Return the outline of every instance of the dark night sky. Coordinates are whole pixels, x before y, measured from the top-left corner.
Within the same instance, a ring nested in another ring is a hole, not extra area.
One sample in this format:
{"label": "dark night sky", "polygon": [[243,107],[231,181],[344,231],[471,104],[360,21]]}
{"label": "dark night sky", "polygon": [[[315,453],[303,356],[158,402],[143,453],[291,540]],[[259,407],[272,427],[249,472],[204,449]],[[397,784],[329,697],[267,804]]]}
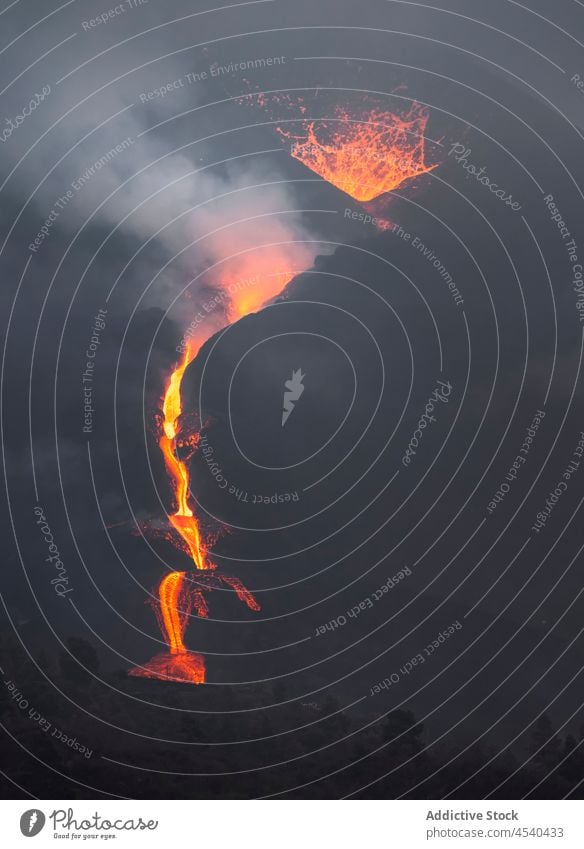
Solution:
{"label": "dark night sky", "polygon": [[[425,728],[424,745],[482,743],[526,757],[525,733],[542,712],[565,734],[582,724],[579,677],[584,607],[579,509],[584,471],[575,469],[543,529],[532,528],[572,458],[582,431],[582,326],[567,248],[543,198],[551,194],[582,256],[582,93],[571,79],[584,71],[582,10],[567,0],[552,4],[445,0],[436,6],[381,0],[279,0],[234,4],[150,0],[92,28],[82,24],[108,9],[78,0],[51,16],[54,5],[21,1],[0,15],[0,131],[44,85],[49,91],[37,109],[1,143],[0,225],[3,341],[2,404],[5,527],[1,667],[18,682],[13,652],[25,651],[28,681],[41,681],[57,704],[74,705],[79,736],[94,742],[97,757],[143,764],[147,747],[125,750],[129,730],[149,738],[180,699],[186,710],[220,712],[247,705],[287,733],[298,721],[273,707],[284,695],[294,705],[321,705],[332,695],[360,727],[396,709],[409,710]],[[210,620],[192,620],[186,640],[207,656],[213,705],[201,689],[134,682],[124,672],[163,648],[148,597],[166,570],[189,569],[187,557],[161,537],[173,499],[157,444],[155,418],[176,347],[193,316],[215,295],[224,262],[244,280],[274,245],[298,274],[266,308],[227,327],[221,307],[204,319],[209,338],[182,382],[185,428],[200,416],[224,477],[250,498],[246,501],[217,486],[200,451],[191,459],[192,501],[213,546],[218,569],[238,576],[256,593],[263,610],[251,614],[228,593],[212,593]],[[465,302],[458,306],[431,261],[396,232],[382,232],[345,214],[363,207],[288,155],[274,125],[290,116],[283,104],[260,108],[255,92],[302,95],[314,117],[327,117],[339,106],[406,112],[414,100],[428,107],[427,159],[438,167],[383,200],[383,214],[429,248],[455,280]],[[93,645],[101,664],[85,691],[61,676],[60,654],[72,636]],[[95,314],[108,310],[95,363],[93,433],[83,433],[83,372]],[[74,590],[64,599],[55,593],[34,511],[43,507]],[[453,386],[410,467],[402,457],[438,379]],[[379,696],[369,693],[457,620],[463,625],[432,657]],[[522,205],[517,212],[498,200],[449,154],[457,143]],[[538,410],[546,411],[535,440],[509,492],[490,515],[486,508],[508,473]],[[359,616],[317,638],[318,628],[347,613],[405,567],[413,573]],[[284,429],[281,425],[283,383],[301,367],[306,390]],[[62,771],[100,794],[110,774],[82,761]],[[53,799],[50,768],[56,755],[39,751],[48,777],[35,785],[30,759],[19,774],[19,784]],[[278,65],[212,77],[209,69],[266,57],[285,57]],[[58,207],[73,182],[126,138],[129,144]],[[148,100],[147,93],[204,70],[209,77]],[[3,722],[30,752],[37,752],[8,705]],[[378,762],[343,789],[353,793],[386,771]],[[280,790],[318,778],[318,768],[281,777]],[[240,739],[236,716],[205,739]],[[254,505],[252,496],[298,493],[298,501]],[[55,220],[36,253],[28,248],[53,211]],[[172,770],[174,746],[157,754],[157,770]],[[128,717],[137,694],[157,708]],[[209,761],[211,772],[230,768],[229,752]],[[268,764],[296,750],[289,748],[261,751]],[[107,761],[116,789],[127,773]],[[116,738],[103,736],[106,724],[123,729]],[[253,780],[241,795],[261,795]]]}

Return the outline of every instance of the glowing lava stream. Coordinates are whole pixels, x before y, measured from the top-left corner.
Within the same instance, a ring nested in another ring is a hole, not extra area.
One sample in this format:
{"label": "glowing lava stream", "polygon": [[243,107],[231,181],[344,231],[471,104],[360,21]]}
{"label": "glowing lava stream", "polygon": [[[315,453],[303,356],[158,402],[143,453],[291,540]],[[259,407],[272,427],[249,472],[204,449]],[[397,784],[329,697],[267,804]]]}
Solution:
{"label": "glowing lava stream", "polygon": [[179,459],[176,454],[177,423],[181,414],[181,384],[185,372],[200,348],[191,344],[187,348],[183,358],[170,375],[163,401],[163,424],[159,443],[174,490],[177,507],[176,512],[168,517],[171,523],[186,544],[198,573],[207,573],[207,578],[197,577],[196,573],[172,572],[163,578],[158,588],[155,609],[160,627],[169,651],[160,653],[143,666],[135,667],[128,672],[131,676],[144,677],[195,684],[205,683],[206,673],[204,657],[187,649],[183,638],[193,606],[198,617],[207,618],[209,610],[202,590],[229,588],[251,609],[257,611],[261,608],[251,593],[237,578],[224,575],[210,575],[217,568],[208,558],[207,550],[202,540],[198,521],[188,503],[190,478],[186,462]]}
{"label": "glowing lava stream", "polygon": [[[207,550],[202,540],[199,523],[188,503],[190,480],[187,462],[179,459],[176,453],[177,424],[182,413],[181,386],[185,371],[200,349],[200,345],[189,343],[182,360],[173,370],[168,381],[162,405],[163,419],[159,443],[174,490],[177,509],[168,519],[186,544],[196,569],[196,573],[171,572],[163,578],[158,587],[155,608],[159,625],[168,647],[168,652],[159,653],[144,665],[132,668],[128,675],[195,684],[206,683],[205,659],[202,655],[188,650],[183,638],[193,606],[198,617],[207,618],[209,613],[203,590],[227,588],[235,592],[238,598],[252,610],[259,611],[260,607],[253,595],[237,578],[213,573],[217,566],[209,560]],[[204,580],[197,573],[206,573],[208,577]],[[286,282],[291,278],[291,274],[285,276]],[[278,283],[281,288],[281,276]]]}
{"label": "glowing lava stream", "polygon": [[425,131],[428,120],[428,110],[414,102],[408,113],[403,116],[380,110],[371,110],[358,119],[349,114],[345,108],[336,108],[334,120],[326,119],[301,121],[303,135],[299,136],[279,128],[279,134],[291,142],[291,155],[324,179],[360,202],[368,202],[397,189],[405,182],[433,170],[437,165],[427,165],[425,161]]}
{"label": "glowing lava stream", "polygon": [[202,543],[200,531],[197,520],[188,504],[189,484],[189,474],[185,463],[179,460],[175,453],[175,441],[177,434],[176,424],[182,412],[181,401],[181,385],[185,370],[196,355],[198,348],[188,345],[182,361],[171,374],[163,402],[163,431],[159,443],[167,469],[175,485],[177,511],[169,517],[172,524],[188,546],[195,566],[199,570],[212,569],[216,567],[207,560],[206,551]]}

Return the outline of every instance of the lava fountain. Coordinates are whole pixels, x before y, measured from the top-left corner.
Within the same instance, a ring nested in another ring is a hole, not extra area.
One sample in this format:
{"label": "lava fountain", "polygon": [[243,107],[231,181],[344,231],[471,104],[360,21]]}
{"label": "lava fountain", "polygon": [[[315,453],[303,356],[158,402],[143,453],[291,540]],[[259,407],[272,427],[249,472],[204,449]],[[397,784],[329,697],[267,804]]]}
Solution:
{"label": "lava fountain", "polygon": [[407,181],[432,171],[436,166],[426,164],[425,133],[429,112],[415,101],[404,116],[378,109],[372,109],[358,117],[343,107],[337,107],[332,118],[300,120],[301,132],[297,135],[280,127],[277,132],[291,143],[290,154],[324,179],[360,202],[368,202],[397,189]]}

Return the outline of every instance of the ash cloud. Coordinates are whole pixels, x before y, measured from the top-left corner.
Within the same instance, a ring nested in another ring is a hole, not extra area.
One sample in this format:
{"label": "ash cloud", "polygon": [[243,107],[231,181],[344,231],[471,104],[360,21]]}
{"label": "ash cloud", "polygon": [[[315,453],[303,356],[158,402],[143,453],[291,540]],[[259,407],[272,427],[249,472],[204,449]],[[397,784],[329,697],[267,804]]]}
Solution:
{"label": "ash cloud", "polygon": [[[177,26],[163,27],[138,38],[126,34],[160,25],[160,9],[139,8],[101,26],[98,32],[84,32],[80,22],[96,13],[86,4],[50,19],[42,26],[44,49],[63,40],[70,28],[77,33],[62,50],[56,50],[43,78],[27,75],[11,84],[2,101],[4,115],[17,115],[42,83],[51,92],[3,146],[5,175],[14,168],[6,187],[11,204],[10,224],[19,216],[19,225],[8,245],[8,253],[23,239],[29,244],[42,235],[32,259],[47,268],[56,265],[83,225],[84,231],[76,243],[95,276],[108,269],[101,286],[104,296],[111,286],[108,251],[115,253],[123,243],[125,262],[132,260],[116,293],[130,306],[168,308],[192,280],[196,280],[187,302],[180,300],[170,312],[183,328],[199,305],[198,289],[203,299],[222,282],[212,273],[199,282],[198,275],[234,256],[229,277],[252,275],[252,250],[260,247],[267,265],[281,264],[295,271],[310,267],[316,252],[314,227],[305,226],[294,188],[288,183],[283,154],[262,153],[270,134],[248,132],[240,143],[237,128],[203,142],[197,140],[211,135],[209,112],[226,96],[221,83],[211,92],[201,84],[189,84],[187,75],[217,58],[203,49],[194,55],[180,47],[192,41],[192,31],[177,38]],[[22,61],[28,65],[40,55],[40,38],[27,39]],[[14,38],[27,27],[18,8],[7,22]],[[213,15],[195,18],[201,36],[214,33]],[[168,7],[169,19],[193,11],[176,2]],[[139,97],[174,84],[166,96]],[[41,230],[49,218],[53,218],[46,234]],[[253,116],[246,115],[244,123],[253,124]],[[65,75],[86,63],[69,77]]]}

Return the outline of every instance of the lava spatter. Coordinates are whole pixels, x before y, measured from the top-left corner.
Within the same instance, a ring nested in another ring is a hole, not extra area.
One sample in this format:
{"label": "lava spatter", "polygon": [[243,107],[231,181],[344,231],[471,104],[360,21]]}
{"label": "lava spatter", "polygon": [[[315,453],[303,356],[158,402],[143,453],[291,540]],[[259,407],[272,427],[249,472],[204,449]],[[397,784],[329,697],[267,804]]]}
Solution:
{"label": "lava spatter", "polygon": [[278,133],[290,146],[290,154],[324,179],[359,202],[368,202],[397,189],[410,180],[432,171],[437,166],[426,163],[426,144],[425,133],[429,115],[426,108],[414,102],[405,115],[379,109],[352,112],[344,107],[335,107],[331,118],[298,120],[299,128],[290,129],[278,128]]}

